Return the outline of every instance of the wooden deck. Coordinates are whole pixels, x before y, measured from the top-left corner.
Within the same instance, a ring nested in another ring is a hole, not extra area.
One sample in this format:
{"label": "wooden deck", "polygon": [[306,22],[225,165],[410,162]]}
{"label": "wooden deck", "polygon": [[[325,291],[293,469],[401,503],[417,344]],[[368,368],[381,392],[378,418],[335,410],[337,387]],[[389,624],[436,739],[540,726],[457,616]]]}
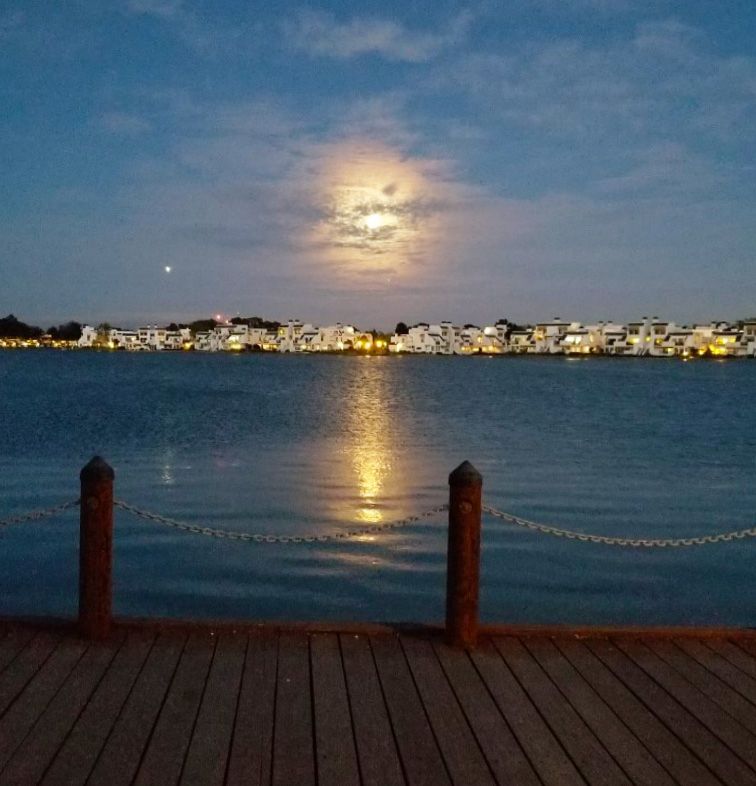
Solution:
{"label": "wooden deck", "polygon": [[450,649],[431,633],[349,633],[263,630],[123,628],[106,644],[88,644],[64,629],[0,625],[0,784],[21,784],[272,784],[276,786],[328,786],[416,784],[474,786],[478,784],[618,786],[622,784],[756,785],[756,638],[651,636],[491,635],[472,653]]}

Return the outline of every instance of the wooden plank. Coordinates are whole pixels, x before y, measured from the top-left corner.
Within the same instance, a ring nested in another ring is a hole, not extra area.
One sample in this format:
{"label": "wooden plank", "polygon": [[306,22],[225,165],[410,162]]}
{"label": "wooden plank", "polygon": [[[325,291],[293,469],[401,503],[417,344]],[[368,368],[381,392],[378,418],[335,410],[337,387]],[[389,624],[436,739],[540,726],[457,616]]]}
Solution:
{"label": "wooden plank", "polygon": [[33,630],[29,629],[8,630],[4,635],[0,633],[0,673],[1,674],[5,669],[16,657],[32,638],[34,634]]}
{"label": "wooden plank", "polygon": [[354,734],[363,786],[402,786],[405,782],[395,740],[367,636],[358,635],[343,635],[339,638],[354,730]]}
{"label": "wooden plank", "polygon": [[599,695],[562,654],[550,639],[540,638],[526,638],[522,642],[606,749],[623,769],[634,783],[646,786],[674,786],[675,781]]}
{"label": "wooden plank", "polygon": [[654,680],[612,642],[603,640],[588,640],[587,644],[596,656],[663,722],[726,784],[750,784],[756,786],[756,775],[698,720],[684,708]]}
{"label": "wooden plank", "polygon": [[249,635],[228,766],[227,786],[266,786],[270,785],[272,766],[272,747],[278,647],[278,635]]}
{"label": "wooden plank", "polygon": [[756,705],[756,676],[750,677],[734,665],[726,658],[713,650],[701,641],[680,639],[674,642],[690,656],[728,685],[734,691],[749,700],[752,706]]}
{"label": "wooden plank", "polygon": [[139,766],[144,750],[172,679],[186,640],[185,634],[165,633],[158,637],[108,738],[88,781],[88,786],[124,786],[131,783]]}
{"label": "wooden plank", "polygon": [[498,707],[545,786],[571,786],[585,783],[583,778],[508,667],[490,641],[483,641],[471,655],[472,661]]}
{"label": "wooden plank", "polygon": [[163,786],[178,783],[202,698],[215,647],[215,638],[207,633],[193,633],[188,639],[146,749],[134,782],[138,786]]}
{"label": "wooden plank", "polygon": [[554,640],[556,646],[572,665],[651,753],[679,783],[706,786],[714,786],[721,783],[694,755],[625,685],[621,680],[580,641],[560,638]]}
{"label": "wooden plank", "polygon": [[109,734],[131,690],[155,640],[154,634],[147,635],[132,633],[123,644],[72,730],[41,781],[44,786],[67,786],[86,781]]}
{"label": "wooden plank", "polygon": [[407,781],[412,786],[423,784],[434,786],[451,783],[446,768],[416,689],[407,663],[396,636],[374,636],[370,640],[379,677]]}
{"label": "wooden plank", "polygon": [[749,676],[753,679],[756,679],[756,658],[743,649],[732,642],[720,639],[704,642],[708,647],[726,659],[741,671]]}
{"label": "wooden plank", "polygon": [[474,785],[481,784],[494,786],[495,782],[484,756],[435,654],[431,642],[411,636],[401,636],[400,641],[440,750],[453,783]]}
{"label": "wooden plank", "polygon": [[494,645],[553,731],[586,781],[597,786],[614,786],[618,784],[630,785],[629,779],[595,736],[518,639],[508,637],[494,639]]}
{"label": "wooden plank", "polygon": [[57,692],[87,648],[83,642],[64,638],[27,685],[21,694],[11,706],[0,721],[0,773],[4,769],[11,757]]}
{"label": "wooden plank", "polygon": [[310,639],[316,762],[319,786],[359,786],[360,778],[349,704],[338,638],[335,634],[313,634]]}
{"label": "wooden plank", "polygon": [[20,651],[0,676],[0,718],[5,713],[29,682],[39,670],[60,642],[60,636],[48,633],[39,633]]}
{"label": "wooden plank", "polygon": [[471,662],[466,652],[436,641],[435,649],[441,665],[491,770],[497,782],[501,784],[516,784],[520,786],[539,786],[541,782],[532,767],[525,754]]}
{"label": "wooden plank", "polygon": [[752,657],[756,658],[756,640],[748,638],[749,639],[744,639],[738,638],[735,643],[747,653]]}
{"label": "wooden plank", "polygon": [[273,749],[273,786],[307,785],[316,783],[313,730],[312,722],[309,653],[309,642],[306,634],[294,633],[282,633],[279,640]]}
{"label": "wooden plank", "polygon": [[620,640],[616,642],[619,648],[654,679],[683,706],[726,745],[753,769],[756,777],[756,737],[728,714],[717,704],[697,689],[694,685],[641,642]]}
{"label": "wooden plank", "polygon": [[26,738],[2,772],[2,780],[8,783],[38,783],[76,721],[122,643],[122,636],[112,641],[91,645],[78,661],[59,690],[29,732]]}
{"label": "wooden plank", "polygon": [[[690,654],[687,647],[681,648],[669,641],[648,641],[647,645],[650,650],[678,672],[730,715],[752,731],[756,731],[756,707],[745,698]],[[726,665],[741,676],[741,680],[747,679],[739,670],[725,661]],[[709,655],[713,658],[718,658],[715,653],[704,647],[704,656]],[[697,643],[691,640],[694,645]]]}
{"label": "wooden plank", "polygon": [[202,701],[181,777],[181,784],[203,784],[220,786],[224,783],[236,712],[247,641],[246,636],[224,634],[219,637]]}

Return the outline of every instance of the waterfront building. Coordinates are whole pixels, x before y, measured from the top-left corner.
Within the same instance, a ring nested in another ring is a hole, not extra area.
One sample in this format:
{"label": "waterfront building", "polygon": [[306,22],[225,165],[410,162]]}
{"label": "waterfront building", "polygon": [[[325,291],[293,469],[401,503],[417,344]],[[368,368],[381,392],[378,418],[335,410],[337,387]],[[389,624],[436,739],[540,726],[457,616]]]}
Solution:
{"label": "waterfront building", "polygon": [[613,323],[611,320],[606,322],[601,321],[595,326],[596,330],[594,337],[600,352],[607,354],[616,354],[615,347],[625,341],[627,334],[627,328],[623,325]]}
{"label": "waterfront building", "polygon": [[566,331],[557,344],[558,349],[566,355],[581,354],[590,354],[594,349],[595,338],[589,329],[580,325],[572,325]]}
{"label": "waterfront building", "polygon": [[690,355],[690,344],[693,333],[692,329],[684,327],[675,327],[669,330],[663,339],[655,339],[651,354],[656,356],[677,357],[686,357]]}
{"label": "waterfront building", "polygon": [[317,334],[309,343],[310,351],[329,352],[335,352],[353,348],[356,340],[358,339],[359,333],[354,326],[337,323],[334,325],[317,328]]}
{"label": "waterfront building", "polygon": [[748,320],[743,323],[743,334],[741,340],[745,348],[745,356],[748,357],[756,358],[756,320]]}
{"label": "waterfront building", "polygon": [[403,338],[403,347],[400,351],[418,354],[440,354],[442,350],[444,343],[440,325],[432,325],[428,323],[419,323],[409,328],[408,333]]}
{"label": "waterfront building", "polygon": [[712,355],[722,357],[744,357],[746,354],[746,343],[741,340],[743,336],[743,332],[735,328],[728,326],[723,326],[713,331],[712,338],[712,342],[709,346],[709,350]]}
{"label": "waterfront building", "polygon": [[508,340],[508,352],[515,354],[529,354],[535,352],[535,345],[534,332],[532,328],[522,328],[524,329],[514,330],[510,332]]}
{"label": "waterfront building", "polygon": [[119,349],[134,350],[138,348],[142,348],[139,339],[139,333],[134,330],[123,330],[115,328],[109,331],[108,348]]}
{"label": "waterfront building", "polygon": [[96,328],[88,325],[83,325],[81,330],[82,330],[81,336],[77,343],[80,348],[90,348],[96,345],[98,337],[98,332]]}
{"label": "waterfront building", "polygon": [[302,332],[304,325],[299,319],[289,319],[286,324],[282,324],[278,329],[277,338],[278,351],[283,352],[294,352],[298,351],[299,338]]}
{"label": "waterfront building", "polygon": [[[585,355],[596,354],[659,357],[756,357],[756,320],[747,320],[738,327],[722,321],[695,325],[691,328],[657,318],[644,318],[627,326],[609,321],[585,325],[578,322],[566,322],[558,318],[515,330],[505,321],[483,327],[474,324],[456,325],[447,320],[437,324],[422,322],[412,325],[405,334],[395,334],[390,338],[387,349],[392,353],[448,355],[497,354],[546,354]],[[152,325],[135,330],[111,329],[106,332],[84,324],[78,346],[148,351],[195,349],[199,351],[237,351],[326,352],[383,350],[388,345],[353,325],[339,323],[321,327],[290,318],[275,331],[230,323],[217,324],[212,330],[199,332],[193,337],[188,327],[173,331]]]}
{"label": "waterfront building", "polygon": [[568,323],[563,321],[556,316],[552,321],[536,323],[533,333],[534,351],[539,354],[559,354],[562,350],[561,343],[568,330],[578,330],[581,324],[577,322]]}
{"label": "waterfront building", "polygon": [[644,316],[640,322],[632,322],[627,325],[627,329],[624,341],[620,341],[615,344],[615,354],[635,356],[643,356],[648,354],[649,345],[651,341],[651,320]]}

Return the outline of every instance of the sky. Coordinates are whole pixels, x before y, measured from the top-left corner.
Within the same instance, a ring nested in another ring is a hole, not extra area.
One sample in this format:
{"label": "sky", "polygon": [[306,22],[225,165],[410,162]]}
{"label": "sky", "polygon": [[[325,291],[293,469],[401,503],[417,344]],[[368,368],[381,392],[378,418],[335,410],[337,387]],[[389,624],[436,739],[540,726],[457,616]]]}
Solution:
{"label": "sky", "polygon": [[756,4],[751,0],[530,0],[333,2],[154,0],[5,0],[0,7],[0,311],[45,326],[65,320],[133,325],[239,314],[389,329],[398,321],[529,322],[551,318],[623,321],[656,314],[685,323],[756,315]]}

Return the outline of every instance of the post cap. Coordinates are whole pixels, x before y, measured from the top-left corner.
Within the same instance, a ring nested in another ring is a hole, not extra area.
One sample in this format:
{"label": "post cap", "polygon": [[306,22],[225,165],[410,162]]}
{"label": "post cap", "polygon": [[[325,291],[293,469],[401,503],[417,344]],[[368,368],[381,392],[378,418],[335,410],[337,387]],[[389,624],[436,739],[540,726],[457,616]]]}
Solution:
{"label": "post cap", "polygon": [[482,485],[483,480],[482,476],[477,470],[469,461],[465,460],[455,469],[449,474],[449,485]]}
{"label": "post cap", "polygon": [[94,456],[82,469],[80,473],[80,481],[114,480],[114,470],[101,456]]}

